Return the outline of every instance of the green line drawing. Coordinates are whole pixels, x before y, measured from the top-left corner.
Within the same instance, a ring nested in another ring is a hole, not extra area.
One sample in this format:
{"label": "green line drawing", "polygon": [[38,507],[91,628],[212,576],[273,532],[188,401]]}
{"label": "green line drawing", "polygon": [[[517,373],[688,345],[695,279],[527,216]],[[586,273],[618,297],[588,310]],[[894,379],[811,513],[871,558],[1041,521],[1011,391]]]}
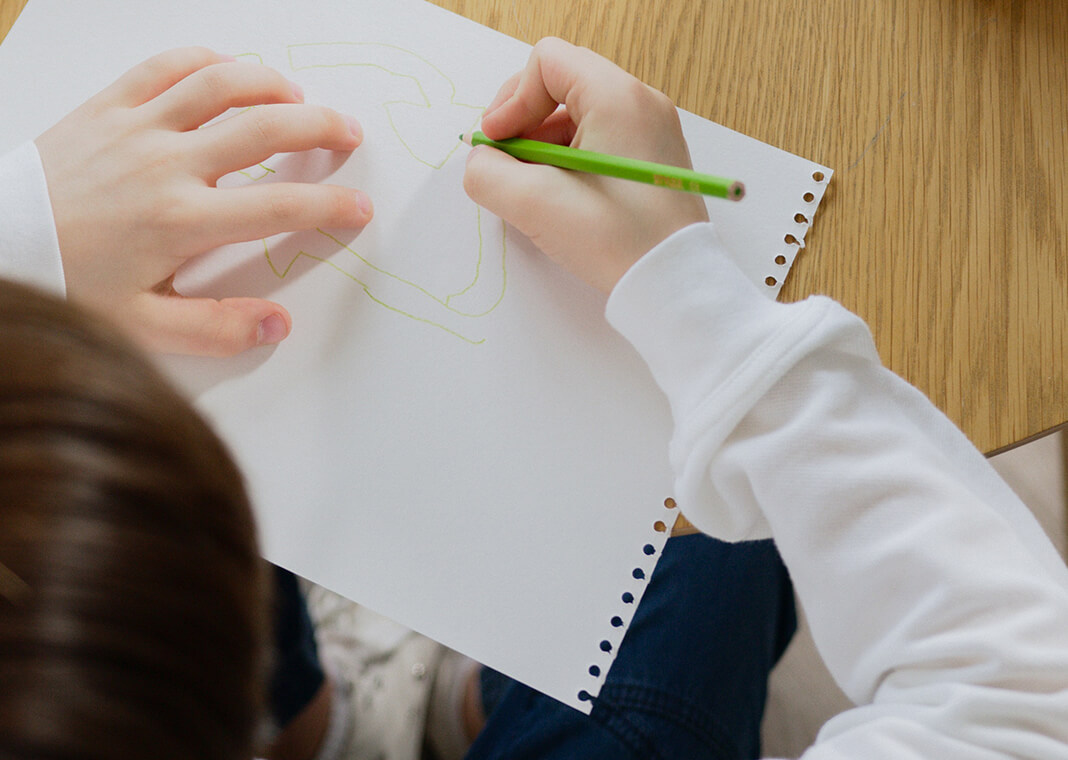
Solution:
{"label": "green line drawing", "polygon": [[[467,131],[478,123],[484,107],[458,102],[454,83],[440,69],[414,52],[392,45],[377,43],[340,42],[336,43],[309,43],[290,45],[288,49],[290,66],[294,72],[316,68],[361,68],[376,69],[400,80],[398,89],[404,95],[383,104],[394,132],[415,159],[435,169],[440,169],[460,146],[454,136]],[[462,127],[454,134],[428,132],[425,128],[428,112],[433,110],[440,121],[456,121]]]}
{"label": "green line drawing", "polygon": [[[383,276],[397,287],[392,288],[389,300],[376,294],[381,287],[372,287],[367,280],[352,272],[331,259],[300,250],[284,265],[276,261],[277,253],[272,253],[265,239],[263,243],[265,257],[273,273],[280,279],[285,279],[299,258],[307,258],[330,267],[337,272],[357,284],[369,298],[377,304],[404,317],[437,328],[466,342],[475,345],[486,342],[449,325],[452,317],[477,318],[485,316],[494,310],[503,299],[506,288],[506,269],[504,265],[506,250],[504,222],[501,222],[502,245],[497,269],[500,273],[500,286],[494,289],[497,294],[496,300],[479,313],[468,313],[452,305],[452,300],[467,293],[479,280],[478,270],[470,286],[459,292],[440,298],[422,286],[390,272],[366,259],[353,248],[324,230],[318,229],[318,233],[327,238],[349,253],[365,267]],[[479,270],[482,262],[482,249],[480,244],[479,257]],[[479,208],[478,212],[480,227],[483,212]]]}
{"label": "green line drawing", "polygon": [[275,170],[261,163],[255,167],[260,171],[256,172],[252,169],[240,170],[239,173],[254,181],[257,181],[275,173]]}
{"label": "green line drawing", "polygon": [[[283,252],[264,239],[264,257],[274,276],[285,280],[301,257],[325,265],[355,283],[372,302],[410,320],[433,327],[475,346],[484,342],[484,326],[477,322],[492,313],[503,301],[507,287],[507,226],[473,204],[473,220],[477,227],[477,247],[472,256],[470,276],[459,286],[434,286],[414,276],[404,276],[360,252],[360,238],[348,244],[323,229],[316,230],[324,247],[307,245],[294,252]],[[389,44],[360,42],[298,43],[286,47],[288,61],[293,72],[335,73],[346,77],[371,78],[379,91],[378,102],[404,155],[433,173],[443,168],[461,146],[456,135],[476,126],[484,108],[459,101],[454,83],[441,69],[414,52]],[[276,171],[265,163],[240,173],[250,180],[260,181]],[[428,241],[426,255],[433,256],[433,243]],[[350,256],[336,256],[342,250]],[[383,85],[388,92],[382,100]]]}

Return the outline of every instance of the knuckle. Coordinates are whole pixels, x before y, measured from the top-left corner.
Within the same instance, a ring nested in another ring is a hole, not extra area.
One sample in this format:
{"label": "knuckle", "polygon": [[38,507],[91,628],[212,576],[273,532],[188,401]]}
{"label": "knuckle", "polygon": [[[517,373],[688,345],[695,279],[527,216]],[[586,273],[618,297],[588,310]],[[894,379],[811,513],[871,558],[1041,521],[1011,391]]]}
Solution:
{"label": "knuckle", "polygon": [[140,66],[141,71],[148,76],[154,79],[166,74],[177,67],[174,54],[162,53],[146,59]]}
{"label": "knuckle", "polygon": [[314,206],[317,210],[321,223],[330,226],[336,225],[345,226],[354,221],[363,217],[356,202],[353,191],[337,186],[319,186],[311,189],[317,196]]}
{"label": "knuckle", "polygon": [[249,128],[252,140],[257,143],[270,146],[274,144],[282,131],[282,126],[278,117],[272,109],[266,108],[256,108],[248,113],[249,119]]}
{"label": "knuckle", "polygon": [[336,126],[336,122],[330,109],[324,106],[312,105],[300,105],[296,107],[300,112],[298,127],[300,132],[309,136],[314,135],[317,139],[321,139],[323,135],[329,134]]}
{"label": "knuckle", "polygon": [[176,252],[200,252],[199,245],[202,240],[210,239],[209,229],[205,222],[211,215],[213,202],[209,199],[214,193],[203,193],[203,188],[186,183],[161,180],[159,193],[143,194],[137,204],[141,210],[142,226],[146,229],[155,230],[164,249]]}
{"label": "knuckle", "polygon": [[677,110],[669,97],[663,93],[647,85],[638,79],[628,76],[621,82],[615,97],[598,101],[603,116],[621,123],[627,122],[654,128],[657,124],[661,127],[670,127],[678,123]]}
{"label": "knuckle", "polygon": [[358,219],[362,219],[363,213],[360,209],[354,194],[350,191],[340,188],[329,188],[328,193],[329,202],[328,207],[332,212],[329,218],[343,223]]}
{"label": "knuckle", "polygon": [[627,75],[622,84],[621,91],[622,98],[629,102],[633,103],[641,108],[651,108],[656,106],[655,100],[652,96],[655,91],[640,80],[632,76]]}
{"label": "knuckle", "polygon": [[537,94],[530,91],[520,90],[515,94],[515,102],[521,108],[524,119],[533,119],[540,116],[540,102]]}
{"label": "knuckle", "polygon": [[276,225],[288,225],[294,220],[300,217],[304,206],[302,196],[295,189],[279,185],[271,190],[273,191],[268,195],[265,212],[270,222]]}
{"label": "knuckle", "polygon": [[647,85],[643,85],[646,91],[649,105],[654,110],[675,116],[677,113],[674,103],[666,94],[654,88]]}
{"label": "knuckle", "polygon": [[191,46],[178,49],[174,52],[193,65],[206,66],[218,61],[218,55],[210,48],[203,46]]}
{"label": "knuckle", "polygon": [[232,95],[234,87],[231,78],[232,68],[225,66],[209,66],[199,71],[200,86],[204,91],[204,97],[213,101],[228,101]]}
{"label": "knuckle", "polygon": [[309,121],[316,134],[323,138],[336,135],[348,134],[349,129],[341,115],[337,112],[324,106],[314,106],[306,117]]}
{"label": "knuckle", "polygon": [[533,54],[540,58],[546,57],[551,59],[564,50],[570,47],[570,44],[558,37],[553,36],[549,36],[540,39],[536,42],[533,48]]}
{"label": "knuckle", "polygon": [[208,66],[216,60],[216,54],[206,47],[196,46],[171,49],[153,56],[143,62],[142,66],[146,73],[154,77],[164,77],[181,72],[200,69]]}
{"label": "knuckle", "polygon": [[180,197],[169,197],[161,196],[155,207],[149,210],[149,218],[154,220],[153,225],[156,229],[160,238],[167,240],[177,239],[183,236],[188,239],[191,231],[199,228],[199,221],[202,215],[188,199]]}
{"label": "knuckle", "polygon": [[202,348],[203,354],[219,358],[224,358],[236,355],[252,345],[254,341],[244,333],[248,332],[237,328],[226,321],[220,321],[215,327],[214,333]]}
{"label": "knuckle", "polygon": [[255,344],[255,327],[250,331],[240,312],[224,302],[214,302],[210,311],[210,315],[200,322],[200,328],[189,332],[186,337],[187,351],[193,354],[218,358],[230,357],[240,353]]}

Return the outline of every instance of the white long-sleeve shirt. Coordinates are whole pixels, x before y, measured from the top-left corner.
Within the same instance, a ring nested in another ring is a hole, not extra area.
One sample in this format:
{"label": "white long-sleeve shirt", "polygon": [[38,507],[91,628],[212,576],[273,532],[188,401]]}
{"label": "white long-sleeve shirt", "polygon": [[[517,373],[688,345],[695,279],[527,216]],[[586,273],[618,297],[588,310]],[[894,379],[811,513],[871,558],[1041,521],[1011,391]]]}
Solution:
{"label": "white long-sleeve shirt", "polygon": [[696,527],[728,541],[773,536],[788,567],[817,646],[838,684],[859,706],[830,720],[804,758],[1068,758],[1068,570],[1032,515],[969,442],[922,394],[882,367],[865,324],[831,300],[816,297],[789,306],[767,301],[728,259],[709,224],[684,229],[657,247],[624,276],[609,300],[608,318],[642,355],[670,401],[675,421],[671,452],[680,506]]}
{"label": "white long-sleeve shirt", "polygon": [[[858,705],[827,722],[805,759],[1068,757],[1068,571],[1032,516],[963,435],[917,391],[882,367],[865,324],[832,301],[820,297],[789,305],[768,301],[729,260],[710,225],[694,225],[661,243],[626,274],[608,301],[607,318],[637,348],[670,401],[676,424],[671,450],[679,501],[689,519],[701,529],[727,541],[773,536],[788,567],[818,647],[836,681]],[[63,293],[62,267],[41,163],[32,144],[0,159],[0,273]]]}

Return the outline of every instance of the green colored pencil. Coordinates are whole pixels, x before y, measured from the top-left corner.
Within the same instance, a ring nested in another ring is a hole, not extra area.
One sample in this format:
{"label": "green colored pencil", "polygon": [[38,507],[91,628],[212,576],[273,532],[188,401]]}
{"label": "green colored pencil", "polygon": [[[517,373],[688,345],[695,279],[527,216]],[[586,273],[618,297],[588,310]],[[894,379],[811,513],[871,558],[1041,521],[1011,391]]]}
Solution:
{"label": "green colored pencil", "polygon": [[744,185],[738,181],[722,178],[674,166],[639,160],[522,138],[512,138],[500,141],[490,140],[479,130],[459,137],[462,141],[472,146],[489,145],[523,161],[550,165],[562,168],[635,181],[682,191],[719,197],[734,201],[742,200],[745,193]]}

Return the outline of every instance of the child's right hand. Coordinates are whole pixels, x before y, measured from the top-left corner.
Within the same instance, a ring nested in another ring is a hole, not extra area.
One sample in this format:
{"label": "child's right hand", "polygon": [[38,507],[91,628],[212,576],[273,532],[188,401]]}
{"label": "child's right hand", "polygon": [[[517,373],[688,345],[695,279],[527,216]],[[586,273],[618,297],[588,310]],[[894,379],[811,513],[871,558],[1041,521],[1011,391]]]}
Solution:
{"label": "child's right hand", "polygon": [[[701,197],[630,181],[568,171],[549,166],[524,163],[488,146],[477,146],[470,152],[463,185],[473,200],[517,227],[554,261],[606,293],[637,260],[667,236],[689,224],[709,220]],[[690,168],[690,159],[675,107],[668,98],[591,51],[551,37],[535,45],[525,70],[507,81],[482,118],[482,129],[491,140],[522,136],[580,148]]]}
{"label": "child's right hand", "polygon": [[[351,152],[361,143],[362,131],[356,121],[325,108],[303,104],[302,92],[280,74],[265,66],[238,62],[199,47],[168,51],[138,65],[35,140],[45,172],[56,225],[69,298],[104,313],[151,350],[212,355],[234,354],[258,344],[278,342],[290,332],[291,318],[282,306],[259,298],[196,299],[179,296],[170,284],[176,271],[185,260],[226,243],[259,239],[277,233],[321,227],[358,228],[369,222],[373,211],[368,196],[355,189],[307,183],[277,183],[219,190],[214,183],[223,175],[255,165],[275,154],[317,148]],[[231,107],[262,106],[200,129]]]}

